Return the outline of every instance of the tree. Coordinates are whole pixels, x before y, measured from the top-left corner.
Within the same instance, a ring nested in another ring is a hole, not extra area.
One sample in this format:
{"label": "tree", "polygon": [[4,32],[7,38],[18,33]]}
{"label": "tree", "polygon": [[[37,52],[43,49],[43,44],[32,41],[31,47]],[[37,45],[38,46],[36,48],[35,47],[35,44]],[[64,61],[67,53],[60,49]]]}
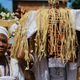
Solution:
{"label": "tree", "polygon": [[72,4],[72,8],[76,9],[80,9],[80,0],[75,0]]}
{"label": "tree", "polygon": [[0,13],[3,12],[8,13],[9,11],[0,4]]}

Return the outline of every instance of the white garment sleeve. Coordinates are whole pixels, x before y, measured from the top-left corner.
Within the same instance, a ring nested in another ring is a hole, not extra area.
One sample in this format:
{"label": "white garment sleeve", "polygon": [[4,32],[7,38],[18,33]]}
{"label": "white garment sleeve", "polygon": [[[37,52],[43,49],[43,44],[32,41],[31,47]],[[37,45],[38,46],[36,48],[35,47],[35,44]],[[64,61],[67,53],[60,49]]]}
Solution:
{"label": "white garment sleeve", "polygon": [[22,69],[19,69],[19,73],[18,76],[19,80],[25,80],[24,76],[21,70]]}
{"label": "white garment sleeve", "polygon": [[18,80],[24,80],[24,76],[20,68],[19,69],[18,61],[14,59],[11,59],[11,76],[17,79]]}

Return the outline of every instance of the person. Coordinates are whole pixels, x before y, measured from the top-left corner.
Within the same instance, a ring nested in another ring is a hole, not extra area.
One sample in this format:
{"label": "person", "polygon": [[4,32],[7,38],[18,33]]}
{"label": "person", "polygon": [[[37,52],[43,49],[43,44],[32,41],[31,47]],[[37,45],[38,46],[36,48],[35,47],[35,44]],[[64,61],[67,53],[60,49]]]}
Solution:
{"label": "person", "polygon": [[18,61],[15,59],[10,57],[7,53],[8,46],[9,44],[8,45],[8,40],[9,38],[7,29],[1,26],[0,27],[0,80],[24,80],[24,76],[18,64]]}
{"label": "person", "polygon": [[18,16],[16,17],[20,19],[21,17],[21,6],[18,6],[15,12],[15,16]]}
{"label": "person", "polygon": [[29,41],[28,40],[29,44],[28,42],[29,46],[30,54],[31,52],[34,58],[33,60],[34,64],[33,62],[33,68],[32,66],[31,70],[33,73],[35,77],[35,80],[49,80],[49,75],[48,71],[49,73],[48,69],[47,58],[46,57],[42,59],[40,60],[42,61],[37,61],[37,56],[34,51],[34,49],[35,41],[34,41],[37,30],[37,22],[36,21],[37,11],[33,10],[28,13],[30,13],[27,20],[26,21],[25,27],[27,27],[27,37]]}
{"label": "person", "polygon": [[[62,63],[61,59],[57,58],[59,59],[52,58],[50,57],[47,61],[47,58],[46,57],[42,59],[40,60],[42,61],[37,61],[36,63],[36,56],[33,51],[34,59],[34,61],[33,72],[35,76],[35,80],[65,80],[65,78],[66,76],[67,78],[66,77],[67,80],[71,80],[71,79],[74,80],[75,80],[75,78],[73,79],[72,76],[73,75],[74,75],[74,72],[76,74],[74,70],[72,70],[72,67],[71,69],[70,71],[69,69],[67,73],[70,75],[65,75],[65,64]],[[27,31],[27,38],[31,38],[32,37],[35,32],[36,34],[37,29],[38,31],[37,26],[36,17],[37,11],[31,11],[31,13],[26,23]],[[71,66],[70,64],[70,67],[74,66],[75,68],[74,69],[76,68],[76,64],[72,64]],[[76,76],[75,74],[74,78],[75,77]],[[33,40],[34,42],[34,37]],[[72,16],[72,13],[71,14]]]}
{"label": "person", "polygon": [[[36,63],[36,55],[34,54],[34,50],[31,50],[33,49],[33,45],[31,49],[31,46],[30,44],[33,43],[34,46],[34,40],[35,34],[37,30],[37,25],[36,21],[37,11],[33,10],[31,11],[30,11],[24,15],[21,19],[22,22],[24,19],[22,19],[27,17],[27,14],[29,14],[28,19],[26,19],[26,22],[24,27],[28,28],[27,29],[27,33],[25,34],[28,36],[26,36],[29,41],[29,49],[31,51],[29,51],[33,57],[34,58],[32,62],[31,61],[30,66],[31,68],[29,70],[25,71],[25,66],[24,68],[25,62],[24,60],[19,54],[18,59],[19,57],[18,61],[19,59],[19,64],[26,78],[26,74],[27,75],[29,76],[25,79],[30,80],[49,80],[48,77],[49,79],[48,68],[47,63],[47,59],[45,58],[40,61],[41,62],[37,61]],[[16,25],[12,28],[12,26],[9,28],[11,29],[9,29],[11,34],[14,32]],[[32,64],[33,62],[33,66],[32,68]],[[23,65],[21,64],[24,63]]]}
{"label": "person", "polygon": [[76,59],[74,63],[72,62],[69,63],[67,71],[67,80],[76,80],[77,74],[77,70],[80,65],[80,61],[79,56],[80,58],[79,52],[79,48],[80,44],[79,40],[80,34],[79,36],[80,32],[80,21],[79,23],[80,15],[80,10],[79,9],[75,10],[77,9],[71,9],[70,12],[70,16],[72,20],[70,20],[74,23],[72,24],[76,26],[74,27],[76,31],[77,43],[76,57]]}

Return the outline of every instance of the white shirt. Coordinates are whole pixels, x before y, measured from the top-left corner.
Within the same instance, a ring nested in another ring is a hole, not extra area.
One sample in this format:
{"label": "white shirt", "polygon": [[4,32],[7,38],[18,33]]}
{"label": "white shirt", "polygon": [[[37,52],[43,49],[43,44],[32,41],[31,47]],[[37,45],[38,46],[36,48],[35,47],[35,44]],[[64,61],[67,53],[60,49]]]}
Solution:
{"label": "white shirt", "polygon": [[18,65],[18,61],[14,59],[11,58],[10,65],[10,76],[4,76],[4,66],[0,65],[0,76],[1,74],[0,80],[24,80],[24,76],[21,70]]}

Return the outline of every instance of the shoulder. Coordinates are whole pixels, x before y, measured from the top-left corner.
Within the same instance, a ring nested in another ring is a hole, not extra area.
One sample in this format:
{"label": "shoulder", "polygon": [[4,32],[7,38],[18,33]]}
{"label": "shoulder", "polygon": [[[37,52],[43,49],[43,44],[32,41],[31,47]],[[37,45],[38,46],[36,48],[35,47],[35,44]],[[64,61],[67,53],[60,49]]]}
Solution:
{"label": "shoulder", "polygon": [[20,80],[24,80],[24,75],[21,69],[18,64],[18,60],[13,58],[11,58],[11,64],[13,75],[14,77],[18,77],[19,79]]}
{"label": "shoulder", "polygon": [[14,77],[18,77],[19,73],[19,68],[18,61],[16,59],[12,58],[11,58],[10,63],[11,75]]}
{"label": "shoulder", "polygon": [[17,72],[18,73],[19,72],[19,68],[18,61],[16,59],[12,58],[11,57],[10,64],[11,68],[13,72]]}
{"label": "shoulder", "polygon": [[18,60],[17,59],[11,58],[11,61],[10,62],[14,64],[18,64]]}

